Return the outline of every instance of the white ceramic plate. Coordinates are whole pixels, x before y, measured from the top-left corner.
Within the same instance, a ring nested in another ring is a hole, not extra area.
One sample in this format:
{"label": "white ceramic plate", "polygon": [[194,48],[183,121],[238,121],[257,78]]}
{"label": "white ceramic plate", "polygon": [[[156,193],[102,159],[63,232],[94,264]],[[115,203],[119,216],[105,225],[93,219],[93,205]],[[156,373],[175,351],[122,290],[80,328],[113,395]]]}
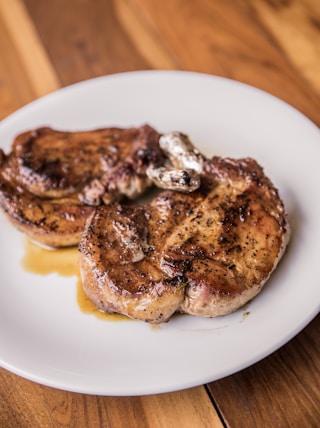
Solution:
{"label": "white ceramic plate", "polygon": [[278,99],[251,87],[218,77],[184,72],[167,72],[156,71],[127,73],[95,79],[71,86],[36,101],[19,110],[0,124],[0,142],[2,148],[8,151],[14,136],[24,130],[45,125],[60,129],[73,130],[95,128],[114,125],[127,127],[149,123],[162,132],[177,130],[184,131],[205,154],[238,157],[251,156],[257,159],[279,189],[287,207],[293,235],[287,254],[261,294],[246,307],[230,315],[214,319],[204,319],[187,316],[177,317],[156,329],[142,322],[128,321],[120,322],[104,321],[80,311],[76,298],[76,278],[54,275],[40,276],[25,271],[20,263],[24,253],[24,237],[11,226],[2,215],[0,219],[0,362],[3,367],[26,378],[54,387],[78,392],[108,395],[139,395],[172,391],[206,383],[236,372],[260,360],[280,347],[303,329],[319,311],[320,291],[317,269],[320,257],[320,242],[318,238],[320,211],[319,183],[320,135],[319,129],[297,111]]}

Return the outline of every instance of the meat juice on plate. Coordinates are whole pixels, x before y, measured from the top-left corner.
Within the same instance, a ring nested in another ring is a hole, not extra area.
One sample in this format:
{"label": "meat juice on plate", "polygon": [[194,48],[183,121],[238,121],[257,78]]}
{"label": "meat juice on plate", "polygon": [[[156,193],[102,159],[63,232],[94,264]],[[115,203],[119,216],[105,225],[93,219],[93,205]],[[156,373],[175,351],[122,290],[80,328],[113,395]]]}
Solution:
{"label": "meat juice on plate", "polygon": [[118,321],[125,320],[130,321],[130,319],[120,314],[110,314],[100,311],[90,300],[83,291],[78,262],[78,251],[77,246],[59,249],[46,249],[34,243],[30,240],[26,238],[25,243],[25,253],[22,261],[22,265],[25,270],[33,274],[45,276],[54,273],[66,277],[76,277],[77,281],[77,302],[81,311],[87,314],[92,314],[101,319],[109,321]]}

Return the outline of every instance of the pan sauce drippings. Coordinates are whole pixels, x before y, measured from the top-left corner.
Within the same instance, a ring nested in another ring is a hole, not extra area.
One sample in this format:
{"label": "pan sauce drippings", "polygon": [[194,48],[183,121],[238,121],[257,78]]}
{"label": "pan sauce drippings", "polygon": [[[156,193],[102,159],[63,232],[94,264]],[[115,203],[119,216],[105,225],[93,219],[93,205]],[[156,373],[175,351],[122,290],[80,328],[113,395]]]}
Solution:
{"label": "pan sauce drippings", "polygon": [[65,249],[52,250],[43,248],[27,239],[26,238],[25,247],[25,254],[22,260],[22,265],[25,270],[31,273],[44,276],[53,273],[67,277],[72,276],[77,278],[77,302],[81,311],[87,314],[92,314],[101,319],[109,321],[118,321],[129,320],[129,318],[119,314],[108,314],[101,311],[92,303],[83,291],[78,263],[78,251],[77,247],[72,247]]}

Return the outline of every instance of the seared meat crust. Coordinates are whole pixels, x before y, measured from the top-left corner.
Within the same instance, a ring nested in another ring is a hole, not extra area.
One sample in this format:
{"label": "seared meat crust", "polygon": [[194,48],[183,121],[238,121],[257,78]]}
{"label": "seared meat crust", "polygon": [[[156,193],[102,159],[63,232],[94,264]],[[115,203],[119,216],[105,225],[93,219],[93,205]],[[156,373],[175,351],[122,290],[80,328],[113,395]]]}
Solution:
{"label": "seared meat crust", "polygon": [[159,134],[148,125],[137,128],[108,128],[90,131],[68,132],[54,130],[50,128],[41,128],[20,134],[13,143],[12,150],[7,156],[1,151],[0,156],[0,205],[14,225],[20,230],[42,244],[54,247],[74,245],[78,244],[87,218],[92,212],[94,206],[112,203],[125,197],[132,199],[142,194],[151,184],[146,174],[147,167],[152,163],[157,164],[163,162],[163,155],[159,146]]}
{"label": "seared meat crust", "polygon": [[20,231],[24,233],[34,241],[44,246],[54,248],[72,246],[78,243],[85,226],[86,220],[94,210],[94,207],[81,204],[78,200],[70,198],[52,199],[42,199],[25,190],[20,189],[11,183],[0,178],[0,204],[12,224]]}
{"label": "seared meat crust", "polygon": [[[164,276],[159,264],[159,260],[152,254],[158,254],[157,250],[160,246],[161,240],[167,235],[166,225],[162,223],[161,215],[148,206],[144,207],[132,206],[128,207],[118,206],[109,206],[106,211],[101,205],[96,211],[91,219],[79,246],[80,252],[80,270],[84,289],[89,298],[95,303],[98,308],[109,313],[121,313],[133,318],[158,323],[165,321],[176,311],[183,299],[184,291],[178,288],[181,283],[180,278],[172,278]],[[150,235],[150,227],[154,233]]]}
{"label": "seared meat crust", "polygon": [[265,175],[261,167],[252,159],[233,160],[215,157],[204,162],[200,188],[195,192],[186,194],[168,191],[162,192],[147,206],[100,206],[88,221],[87,227],[80,242],[80,266],[84,290],[92,301],[102,310],[109,312],[118,312],[133,318],[155,323],[167,321],[174,312],[180,311],[195,315],[210,317],[226,314],[235,310],[257,295],[281,258],[289,238],[289,228],[284,207],[277,190]]}
{"label": "seared meat crust", "polygon": [[[162,162],[162,154],[158,142],[160,135],[152,128],[148,126],[137,128],[122,129],[118,128],[108,128],[91,131],[66,132],[54,130],[50,128],[41,128],[23,133],[16,137],[9,155],[3,169],[3,175],[9,181],[13,180],[19,185],[33,194],[42,198],[59,198],[76,194],[80,200],[86,199],[86,191],[90,186],[94,187],[98,179],[104,191],[98,197],[107,199],[108,203],[119,199],[123,196],[136,197],[135,191],[131,189],[132,185],[127,182],[127,177],[140,179],[142,189],[148,185],[145,172],[150,163]],[[88,204],[99,205],[102,200],[92,201],[88,198]]]}

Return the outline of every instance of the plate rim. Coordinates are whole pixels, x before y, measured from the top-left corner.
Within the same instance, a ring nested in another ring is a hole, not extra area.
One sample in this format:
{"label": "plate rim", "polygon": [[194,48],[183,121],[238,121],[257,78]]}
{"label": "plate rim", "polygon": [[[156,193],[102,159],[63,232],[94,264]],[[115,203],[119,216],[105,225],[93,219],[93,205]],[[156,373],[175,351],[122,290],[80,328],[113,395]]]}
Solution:
{"label": "plate rim", "polygon": [[[73,89],[82,88],[86,85],[91,85],[107,79],[126,79],[129,75],[130,78],[135,76],[139,77],[143,76],[174,76],[181,75],[198,78],[213,79],[237,86],[239,85],[247,90],[254,91],[264,96],[270,97],[275,101],[290,109],[294,114],[298,114],[303,121],[309,126],[314,127],[319,134],[319,143],[320,141],[320,132],[318,127],[298,110],[282,100],[258,88],[224,77],[216,76],[205,73],[192,72],[188,71],[162,70],[144,70],[140,71],[135,71],[112,74],[93,78],[64,87],[57,90],[35,100],[23,106],[3,119],[0,124],[0,135],[10,121],[14,121],[19,115],[23,115],[25,111],[31,108],[35,108],[53,97],[58,97],[62,94],[64,94]],[[103,392],[102,390],[94,391],[95,387],[85,389],[69,386],[56,384],[51,380],[46,382],[46,380],[38,376],[26,373],[21,369],[12,367],[7,362],[1,361],[1,365],[8,370],[30,380],[49,386],[60,389],[78,392],[100,395],[115,395],[110,391]],[[253,358],[248,364],[241,364],[236,370],[231,373],[225,373],[222,377],[233,374],[248,367],[266,357],[274,352],[284,345],[300,332],[316,317],[319,312],[319,305],[304,318],[304,322],[295,328],[290,335],[274,344],[274,346],[270,348],[270,352],[260,357]],[[143,388],[138,392],[134,390],[126,391],[125,388],[116,392],[116,395],[138,395],[160,393],[174,391],[178,389],[183,389],[198,385],[198,383],[194,383],[190,380],[189,383],[181,383],[181,387],[173,385],[171,389],[166,388],[158,391],[151,387],[147,388]],[[220,378],[220,377],[212,380],[204,380],[203,383],[207,383]]]}

